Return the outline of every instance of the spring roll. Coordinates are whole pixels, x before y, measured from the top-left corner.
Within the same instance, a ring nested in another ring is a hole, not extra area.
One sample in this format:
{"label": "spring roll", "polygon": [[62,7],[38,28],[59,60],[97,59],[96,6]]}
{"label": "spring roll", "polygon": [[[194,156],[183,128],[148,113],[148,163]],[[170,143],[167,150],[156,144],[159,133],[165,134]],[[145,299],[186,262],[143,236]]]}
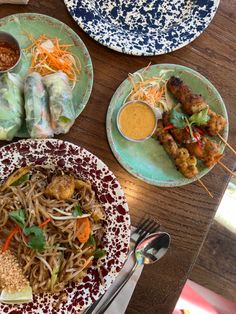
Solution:
{"label": "spring roll", "polygon": [[23,92],[23,84],[21,78],[16,74],[8,73],[1,74],[0,79],[0,136],[0,140],[12,140],[20,128],[22,124],[24,117]]}
{"label": "spring roll", "polygon": [[75,112],[72,99],[73,97],[72,92],[67,75],[60,71],[53,74],[48,75],[43,78],[43,81],[45,85],[49,95],[49,106],[51,118],[51,123],[53,130],[55,134],[63,133],[67,133],[73,124],[75,120]]}
{"label": "spring roll", "polygon": [[24,88],[25,103],[26,121],[26,126],[31,138],[45,138],[53,136],[53,131],[50,124],[50,120],[47,93],[42,81],[42,78],[40,74],[35,71],[27,76],[25,81]]}

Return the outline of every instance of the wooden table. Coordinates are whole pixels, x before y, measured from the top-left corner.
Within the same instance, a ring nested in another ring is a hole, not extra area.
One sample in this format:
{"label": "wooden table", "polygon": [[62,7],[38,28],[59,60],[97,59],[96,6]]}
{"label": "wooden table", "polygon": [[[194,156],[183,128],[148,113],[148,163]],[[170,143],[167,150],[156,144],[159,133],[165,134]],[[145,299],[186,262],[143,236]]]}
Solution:
{"label": "wooden table", "polygon": [[[64,22],[74,29],[82,39],[90,52],[94,67],[95,77],[93,91],[88,104],[69,133],[59,138],[61,138],[83,146],[103,160],[110,168],[118,178],[126,194],[133,224],[137,223],[138,219],[145,214],[150,214],[158,219],[166,230],[172,234],[172,245],[166,257],[156,264],[145,268],[126,313],[130,314],[145,313],[166,314],[171,313],[193,266],[203,244],[218,205],[230,176],[217,165],[203,180],[214,195],[214,199],[210,198],[198,183],[178,188],[160,188],[149,185],[135,178],[124,170],[118,163],[112,154],[107,141],[105,123],[106,111],[111,98],[117,87],[127,76],[128,72],[133,72],[145,66],[150,62],[154,63],[176,63],[190,67],[198,71],[212,81],[221,94],[227,107],[230,121],[230,129],[229,142],[236,147],[236,126],[234,122],[236,117],[236,90],[235,86],[236,78],[235,70],[236,54],[236,42],[235,38],[236,30],[236,2],[232,0],[222,0],[214,20],[205,32],[191,44],[175,52],[166,55],[153,57],[137,57],[120,54],[102,46],[86,35],[74,21],[66,10],[63,0],[30,0],[30,4],[26,6],[14,5],[0,5],[0,17],[21,12],[35,12],[50,15]],[[235,164],[233,156],[228,150],[223,160],[232,170]]]}

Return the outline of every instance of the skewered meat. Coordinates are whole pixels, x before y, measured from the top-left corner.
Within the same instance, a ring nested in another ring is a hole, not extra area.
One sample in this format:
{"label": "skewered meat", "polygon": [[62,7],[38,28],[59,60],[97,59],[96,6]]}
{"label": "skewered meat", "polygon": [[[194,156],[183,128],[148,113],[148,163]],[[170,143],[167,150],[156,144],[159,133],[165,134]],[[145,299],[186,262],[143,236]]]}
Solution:
{"label": "skewered meat", "polygon": [[[208,105],[204,99],[201,95],[193,94],[191,90],[188,86],[183,83],[183,81],[178,78],[173,76],[167,81],[167,86],[170,91],[182,105],[182,108],[185,113],[191,115],[199,112],[208,107]],[[213,136],[218,134],[224,128],[227,123],[226,119],[220,115],[209,109],[208,114],[210,118],[205,128],[209,135]]]}
{"label": "skewered meat", "polygon": [[192,143],[186,144],[186,146],[190,153],[191,154],[202,160],[203,160],[204,164],[209,168],[213,166],[221,159],[222,155],[220,152],[220,148],[219,145],[208,138],[203,136],[202,141],[202,148],[199,147],[198,143]]}
{"label": "skewered meat", "polygon": [[179,171],[186,177],[189,178],[191,178],[197,175],[198,173],[197,163],[197,159],[193,156],[191,156],[186,148],[179,148],[178,155],[175,161],[176,166]]}
{"label": "skewered meat", "polygon": [[209,135],[214,136],[218,134],[224,128],[227,123],[226,119],[220,115],[216,113],[210,109],[208,110],[208,114],[210,118],[205,128],[205,129]]}
{"label": "skewered meat", "polygon": [[188,86],[183,83],[183,81],[176,77],[172,76],[168,81],[167,83],[167,87],[170,91],[181,104],[184,112],[189,115],[191,115],[200,111],[201,111],[209,106],[207,104],[201,95],[193,94],[191,90]]}
{"label": "skewered meat", "polygon": [[[194,141],[194,142],[198,141],[195,139],[193,140],[189,132],[187,132],[186,128],[178,129],[179,128],[174,128],[169,130],[172,135],[177,143],[179,144],[183,144],[190,143]],[[163,123],[164,127],[170,125],[170,120],[169,122],[170,116],[170,112],[166,112],[164,113],[163,114]],[[200,138],[200,134],[197,132],[194,134]]]}
{"label": "skewered meat", "polygon": [[194,177],[198,174],[197,163],[197,159],[193,156],[191,156],[186,148],[179,148],[172,135],[170,134],[166,131],[160,130],[157,134],[157,138],[163,146],[165,150],[170,156],[174,160],[177,170],[179,170],[185,177],[190,178]]}
{"label": "skewered meat", "polygon": [[167,132],[161,132],[157,137],[160,142],[163,146],[165,150],[168,154],[169,155],[174,159],[176,159],[178,155],[178,151],[179,149],[177,144],[172,136],[172,135]]}
{"label": "skewered meat", "polygon": [[[196,139],[191,139],[190,135],[185,128],[179,129],[175,128],[170,130],[170,132],[174,139],[177,143],[183,145],[188,149],[189,153],[199,159],[203,160],[204,164],[208,167],[212,167],[214,165],[221,159],[222,155],[220,152],[220,148],[218,144],[215,142],[206,137],[201,137],[199,133],[195,131],[194,134],[199,140],[200,141],[196,141]],[[163,125],[166,126],[170,124],[169,118],[171,114],[165,113],[163,116]]]}

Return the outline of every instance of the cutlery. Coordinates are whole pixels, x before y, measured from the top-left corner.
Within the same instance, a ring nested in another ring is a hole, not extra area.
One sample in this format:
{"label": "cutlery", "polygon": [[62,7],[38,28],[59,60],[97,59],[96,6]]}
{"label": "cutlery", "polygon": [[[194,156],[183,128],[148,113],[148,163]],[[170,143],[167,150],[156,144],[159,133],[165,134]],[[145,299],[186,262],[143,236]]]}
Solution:
{"label": "cutlery", "polygon": [[152,234],[151,234],[145,238],[136,246],[135,253],[136,262],[130,273],[128,275],[120,285],[112,296],[102,305],[97,314],[103,314],[113,301],[118,294],[129,280],[137,268],[139,266],[143,265],[152,264],[156,262],[162,258],[166,253],[170,245],[171,238],[169,234],[165,232],[157,232]]}
{"label": "cutlery", "polygon": [[[141,241],[148,235],[157,231],[160,227],[160,225],[155,219],[151,218],[146,218],[141,222],[140,222],[136,228],[132,233],[130,239],[130,244],[129,251],[127,259],[132,255],[134,251],[137,244]],[[85,310],[84,314],[92,314],[94,309],[96,308],[105,294],[102,295],[102,296],[89,307]]]}

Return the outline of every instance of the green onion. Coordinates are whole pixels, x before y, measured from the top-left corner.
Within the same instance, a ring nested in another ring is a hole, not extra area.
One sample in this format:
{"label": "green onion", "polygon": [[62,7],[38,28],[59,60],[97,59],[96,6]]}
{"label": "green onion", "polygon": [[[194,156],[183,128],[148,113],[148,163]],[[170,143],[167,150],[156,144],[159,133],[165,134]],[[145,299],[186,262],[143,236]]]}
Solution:
{"label": "green onion", "polygon": [[12,186],[16,186],[20,185],[24,182],[29,180],[30,178],[30,173],[27,173],[21,177],[10,185]]}
{"label": "green onion", "polygon": [[72,215],[75,217],[84,215],[83,214],[83,212],[81,207],[79,203],[77,206],[75,206],[72,212]]}
{"label": "green onion", "polygon": [[107,253],[106,250],[101,249],[97,249],[94,253],[93,256],[94,254],[94,259],[98,259],[104,257],[106,254]]}

